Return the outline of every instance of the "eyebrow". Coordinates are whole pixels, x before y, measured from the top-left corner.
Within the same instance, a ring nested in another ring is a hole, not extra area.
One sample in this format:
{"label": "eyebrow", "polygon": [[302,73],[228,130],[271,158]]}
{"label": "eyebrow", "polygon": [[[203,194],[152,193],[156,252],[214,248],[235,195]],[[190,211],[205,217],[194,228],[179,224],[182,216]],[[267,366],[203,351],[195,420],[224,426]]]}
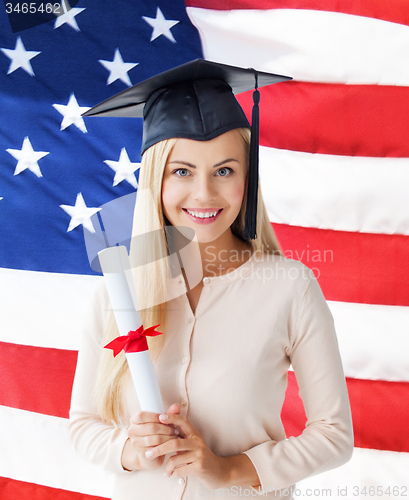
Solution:
{"label": "eyebrow", "polygon": [[[185,165],[191,168],[195,169],[197,167],[196,166],[188,162],[176,160],[172,161],[167,163],[169,164],[173,164],[175,163]],[[231,158],[224,160],[214,165],[213,168],[216,168],[226,163],[233,162],[239,162],[238,160]]]}

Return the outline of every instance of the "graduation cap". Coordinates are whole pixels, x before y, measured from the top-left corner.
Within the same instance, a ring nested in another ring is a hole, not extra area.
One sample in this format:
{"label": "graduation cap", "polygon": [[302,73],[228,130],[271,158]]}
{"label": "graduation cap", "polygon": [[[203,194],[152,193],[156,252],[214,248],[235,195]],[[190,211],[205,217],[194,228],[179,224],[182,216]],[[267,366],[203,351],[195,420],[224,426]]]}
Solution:
{"label": "graduation cap", "polygon": [[[240,68],[200,59],[192,61],[147,79],[97,105],[86,112],[83,116],[136,117],[144,117],[142,148],[142,154],[151,146],[160,141],[171,138],[184,138],[202,141],[210,140],[230,130],[243,127],[251,128],[251,140],[244,236],[245,240],[256,238],[258,172],[259,131],[259,110],[258,106],[260,98],[259,87],[292,79],[289,77],[257,71],[251,68]],[[242,109],[234,95],[254,88],[253,97],[252,123],[251,127]]]}

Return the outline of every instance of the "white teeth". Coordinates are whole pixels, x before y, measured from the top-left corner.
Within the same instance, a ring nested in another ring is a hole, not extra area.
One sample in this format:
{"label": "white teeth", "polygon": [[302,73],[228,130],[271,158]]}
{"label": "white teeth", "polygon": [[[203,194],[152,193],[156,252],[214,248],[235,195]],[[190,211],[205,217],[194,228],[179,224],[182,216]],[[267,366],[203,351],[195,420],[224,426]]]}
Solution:
{"label": "white teeth", "polygon": [[199,218],[205,218],[214,217],[218,212],[218,210],[217,210],[213,212],[209,212],[205,213],[201,212],[190,211],[186,209],[187,212],[192,215]]}

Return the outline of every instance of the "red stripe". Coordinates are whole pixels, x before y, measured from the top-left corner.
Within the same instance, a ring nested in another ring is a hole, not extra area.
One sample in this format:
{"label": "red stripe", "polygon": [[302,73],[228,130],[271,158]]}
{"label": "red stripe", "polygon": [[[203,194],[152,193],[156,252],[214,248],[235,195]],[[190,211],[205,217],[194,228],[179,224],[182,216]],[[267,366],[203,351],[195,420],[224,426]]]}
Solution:
{"label": "red stripe", "polygon": [[[409,143],[407,139],[409,132],[409,87],[370,85],[353,85],[313,83],[291,81],[261,88],[260,117],[260,145],[294,151],[353,156],[382,157],[409,157]],[[250,120],[252,104],[252,92],[247,92],[236,96]]]}
{"label": "red stripe", "polygon": [[336,12],[374,18],[407,25],[409,24],[409,10],[407,7],[407,0],[341,0],[263,0],[185,0],[186,6],[217,10],[255,9],[257,10],[280,9],[300,9]]}
{"label": "red stripe", "polygon": [[[8,369],[2,371],[0,386],[1,404],[61,417],[67,417],[70,401],[72,381],[74,376],[76,352],[23,346],[2,343],[0,347],[1,358],[0,363]],[[407,433],[407,423],[409,419],[409,383],[347,379],[355,430],[356,443],[357,447],[409,452],[409,433]],[[287,432],[291,435],[297,435],[301,433],[306,421],[301,401],[298,396],[298,389],[292,372],[290,372],[288,388],[282,414]]]}
{"label": "red stripe", "polygon": [[333,300],[347,302],[390,305],[409,306],[409,237],[401,235],[374,234],[327,230],[300,227],[281,224],[272,224],[286,257],[301,261],[314,271],[327,300]]}
{"label": "red stripe", "polygon": [[[364,380],[348,378],[346,379],[352,414],[354,433],[355,447],[403,452],[409,452],[409,434],[407,430],[407,424],[409,420],[409,383]],[[302,401],[298,395],[298,385],[293,371],[289,372],[286,396],[281,416],[285,427],[287,437],[300,435],[305,427],[306,419]]]}
{"label": "red stripe", "polygon": [[19,481],[8,478],[0,477],[0,498],[4,500],[101,500],[106,497],[99,497],[76,492],[53,488],[37,484]]}
{"label": "red stripe", "polygon": [[41,413],[64,418],[68,418],[71,392],[76,364],[77,352],[73,351],[28,346],[6,343],[0,343],[0,364],[1,368],[0,387],[0,405]]}

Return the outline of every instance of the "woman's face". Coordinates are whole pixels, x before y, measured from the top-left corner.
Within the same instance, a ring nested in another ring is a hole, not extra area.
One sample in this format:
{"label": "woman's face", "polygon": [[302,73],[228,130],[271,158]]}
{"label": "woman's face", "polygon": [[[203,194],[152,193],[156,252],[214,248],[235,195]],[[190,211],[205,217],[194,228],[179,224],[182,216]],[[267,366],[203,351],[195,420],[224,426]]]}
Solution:
{"label": "woman's face", "polygon": [[173,226],[187,226],[194,229],[199,243],[204,243],[214,241],[228,231],[239,213],[243,198],[247,170],[245,146],[243,139],[238,130],[232,130],[209,141],[198,141],[187,139],[178,139],[169,157],[164,174],[162,190],[162,203],[165,216]]}

